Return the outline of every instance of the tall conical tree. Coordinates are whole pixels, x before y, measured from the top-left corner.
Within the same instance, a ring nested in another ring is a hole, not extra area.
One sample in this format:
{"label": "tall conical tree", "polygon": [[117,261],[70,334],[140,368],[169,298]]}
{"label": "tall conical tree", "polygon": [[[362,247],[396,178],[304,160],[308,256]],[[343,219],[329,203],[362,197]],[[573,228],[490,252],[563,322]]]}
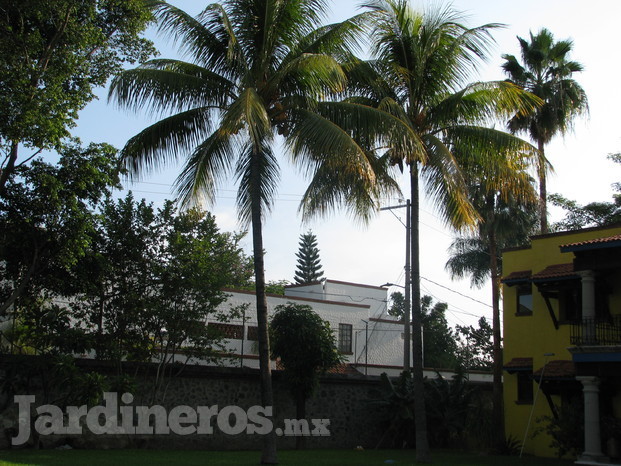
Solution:
{"label": "tall conical tree", "polygon": [[312,282],[319,280],[323,275],[316,236],[310,231],[300,236],[299,246],[299,250],[296,254],[297,260],[297,269],[295,272],[295,280],[296,284],[300,284]]}

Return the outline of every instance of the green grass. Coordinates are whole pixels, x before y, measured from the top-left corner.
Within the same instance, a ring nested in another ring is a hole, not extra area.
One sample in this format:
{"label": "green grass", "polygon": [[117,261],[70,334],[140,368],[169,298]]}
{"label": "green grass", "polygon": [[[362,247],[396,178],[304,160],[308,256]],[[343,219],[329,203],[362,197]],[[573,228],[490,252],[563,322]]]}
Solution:
{"label": "green grass", "polygon": [[[49,450],[19,450],[17,451],[0,451],[0,465],[28,465],[57,466],[86,465],[92,466],[103,465],[125,466],[142,465],[149,466],[166,465],[183,465],[234,466],[255,465],[259,463],[260,453],[255,451],[169,451],[147,450],[71,450],[67,451]],[[393,464],[398,465],[414,465],[415,454],[414,450],[319,450],[293,451],[279,451],[279,464],[285,466],[356,466]],[[451,451],[433,451],[433,464],[440,466],[511,466],[515,465],[532,466],[570,466],[572,461],[527,457],[491,456]]]}

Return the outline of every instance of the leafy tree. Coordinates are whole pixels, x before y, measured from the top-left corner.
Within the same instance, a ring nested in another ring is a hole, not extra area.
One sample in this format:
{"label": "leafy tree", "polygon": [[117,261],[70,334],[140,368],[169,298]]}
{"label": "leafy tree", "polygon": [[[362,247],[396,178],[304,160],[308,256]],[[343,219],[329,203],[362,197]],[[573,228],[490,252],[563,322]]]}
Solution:
{"label": "leafy tree", "polygon": [[[453,330],[449,327],[445,315],[449,304],[440,302],[433,303],[433,298],[429,296],[423,296],[421,299],[421,314],[423,337],[423,347],[424,367],[431,367],[449,369],[455,369],[457,366],[457,352],[456,335]],[[396,292],[391,294],[392,305],[388,311],[388,314],[402,319],[405,311],[404,295],[400,292]]]}
{"label": "leafy tree", "polygon": [[519,37],[522,63],[514,56],[507,54],[503,55],[504,62],[502,68],[513,83],[541,98],[544,104],[528,114],[517,114],[509,122],[508,127],[513,132],[526,132],[537,145],[540,155],[537,171],[539,179],[540,213],[540,225],[542,234],[548,232],[547,210],[547,196],[546,175],[548,162],[545,157],[545,146],[558,134],[564,135],[571,128],[574,118],[588,111],[587,95],[583,89],[573,78],[573,74],[584,70],[581,64],[568,58],[573,46],[572,40],[554,41],[553,33],[543,27],[537,34],[530,33],[530,41]]}
{"label": "leafy tree", "polygon": [[[213,200],[219,181],[233,173],[239,182],[237,201],[241,222],[252,225],[262,405],[273,406],[270,370],[262,221],[271,208],[280,170],[274,148],[277,135],[281,135],[292,162],[314,178],[303,198],[303,214],[327,213],[338,203],[344,203],[353,214],[365,217],[381,196],[397,186],[384,173],[374,154],[363,148],[377,136],[400,130],[389,115],[357,103],[324,100],[345,88],[345,73],[334,56],[348,57],[354,34],[359,33],[358,19],[318,28],[328,5],[325,0],[248,0],[238,1],[228,0],[220,4],[210,4],[196,19],[163,1],[153,2],[161,30],[168,32],[180,43],[192,62],[166,59],[152,60],[135,69],[126,71],[113,80],[109,98],[127,108],[136,109],[148,106],[163,114],[173,113],[132,137],[123,150],[124,159],[133,176],[163,165],[168,161],[185,157],[185,166],[176,183],[183,201]],[[266,435],[261,462],[276,463],[275,435]]]}
{"label": "leafy tree", "polygon": [[433,299],[429,296],[423,296],[421,300],[422,323],[423,331],[424,366],[441,369],[457,369],[457,346],[454,332],[448,325],[445,314],[448,308],[448,304],[440,302],[433,303]]}
{"label": "leafy tree", "polygon": [[0,9],[0,106],[3,110],[0,116],[0,144],[4,160],[0,168],[0,195],[4,192],[7,181],[17,165],[20,144],[38,153],[43,149],[56,148],[68,134],[69,128],[75,125],[78,111],[94,98],[94,88],[103,86],[111,75],[119,71],[124,63],[142,61],[154,53],[152,44],[139,36],[152,18],[147,0],[56,0],[52,2],[41,0],[3,0]]}
{"label": "leafy tree", "polygon": [[105,203],[91,254],[80,264],[85,285],[78,308],[86,314],[83,325],[94,329],[97,339],[97,358],[115,361],[121,374],[123,361],[157,361],[161,367],[154,388],[154,397],[162,384],[166,370],[172,371],[171,361],[187,363],[195,359],[212,360],[224,349],[220,342],[222,338],[204,324],[208,316],[216,315],[219,321],[225,321],[232,316],[217,309],[228,297],[221,289],[249,280],[251,265],[238,243],[242,236],[219,232],[213,216],[196,210],[178,213],[170,201],[157,211],[143,200],[137,203],[129,193],[125,199],[109,200]]}
{"label": "leafy tree", "polygon": [[494,332],[492,328],[485,318],[481,317],[478,322],[478,327],[468,326],[456,326],[456,333],[460,340],[460,347],[458,352],[462,367],[466,370],[489,370],[493,368],[494,360],[494,342],[493,338]]}
{"label": "leafy tree", "polygon": [[439,8],[422,13],[412,10],[406,0],[378,0],[370,2],[372,25],[371,38],[374,61],[351,65],[351,88],[366,102],[379,106],[394,115],[410,130],[413,148],[390,147],[386,156],[395,163],[410,167],[412,240],[411,255],[414,351],[413,360],[414,380],[418,391],[416,416],[417,428],[417,461],[430,461],[426,431],[420,333],[421,324],[419,276],[419,180],[425,180],[424,186],[445,219],[457,228],[474,224],[478,217],[469,202],[458,156],[465,153],[476,158],[481,166],[485,166],[490,152],[505,153],[530,150],[524,142],[503,132],[488,128],[490,120],[524,113],[538,103],[538,99],[527,94],[511,83],[495,82],[466,84],[466,79],[475,69],[478,61],[485,58],[491,41],[491,32],[499,24],[489,24],[473,28],[463,25],[461,16],[448,8]]}
{"label": "leafy tree", "polygon": [[295,272],[295,282],[298,284],[309,283],[319,280],[323,275],[319,254],[319,250],[317,246],[317,237],[311,232],[309,232],[300,236],[299,250],[296,254],[297,260],[297,268]]}
{"label": "leafy tree", "polygon": [[[612,202],[592,202],[583,206],[579,205],[576,201],[570,200],[559,194],[553,194],[548,197],[552,204],[563,208],[566,212],[565,218],[560,221],[553,224],[552,231],[560,231],[577,230],[589,227],[595,227],[609,225],[621,222],[621,183],[613,183],[613,189],[615,192]],[[621,163],[621,153],[609,154],[607,157],[616,163]]]}
{"label": "leafy tree", "polygon": [[[289,302],[285,305],[276,306],[270,325],[273,357],[279,359],[284,371],[287,382],[296,401],[296,416],[298,420],[306,420],[306,401],[315,391],[319,382],[319,375],[336,366],[342,362],[342,358],[338,351],[334,334],[328,322],[321,319],[319,315],[313,311],[310,306],[297,304]],[[295,446],[299,449],[303,448],[304,438],[298,435]]]}
{"label": "leafy tree", "polygon": [[83,149],[77,142],[61,148],[59,165],[52,165],[36,159],[30,166],[20,167],[8,180],[5,196],[0,198],[0,316],[4,316],[11,309],[21,308],[20,299],[35,302],[45,298],[50,293],[68,296],[75,292],[73,269],[78,260],[86,254],[97,219],[92,212],[114,185],[118,184],[118,163],[115,150],[107,144],[92,144]]}

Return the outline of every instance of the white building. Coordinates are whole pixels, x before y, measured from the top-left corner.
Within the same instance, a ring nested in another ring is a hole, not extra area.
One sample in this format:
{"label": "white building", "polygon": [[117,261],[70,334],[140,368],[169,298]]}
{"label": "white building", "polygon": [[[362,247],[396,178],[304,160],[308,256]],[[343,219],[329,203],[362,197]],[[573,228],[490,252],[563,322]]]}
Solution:
{"label": "white building", "polygon": [[[329,322],[336,335],[339,349],[346,358],[346,363],[362,374],[371,375],[379,375],[384,372],[392,376],[398,375],[403,369],[404,342],[403,337],[403,323],[388,314],[387,309],[388,300],[387,288],[327,279],[319,282],[301,285],[292,285],[285,287],[285,296],[267,294],[268,312],[272,316],[275,306],[292,302],[308,305],[323,319]],[[215,321],[209,321],[208,325],[217,325],[229,337],[227,345],[239,362],[239,366],[258,368],[258,347],[256,335],[257,324],[256,319],[255,294],[249,291],[226,290],[230,296],[222,309],[227,309],[231,306],[247,305],[247,309],[245,319],[232,320],[225,324]],[[488,381],[489,375],[471,374],[470,380]],[[437,375],[433,369],[424,373],[431,378]]]}

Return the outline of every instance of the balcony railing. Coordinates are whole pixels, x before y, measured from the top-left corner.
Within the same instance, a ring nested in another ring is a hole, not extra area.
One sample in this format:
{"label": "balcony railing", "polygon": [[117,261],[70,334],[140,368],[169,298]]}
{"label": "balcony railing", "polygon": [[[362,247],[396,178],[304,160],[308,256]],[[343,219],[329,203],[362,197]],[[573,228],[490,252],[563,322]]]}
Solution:
{"label": "balcony railing", "polygon": [[610,346],[621,345],[621,315],[616,315],[611,318],[607,319],[596,318],[584,319],[579,323],[572,324],[570,332],[570,344],[578,346]]}

